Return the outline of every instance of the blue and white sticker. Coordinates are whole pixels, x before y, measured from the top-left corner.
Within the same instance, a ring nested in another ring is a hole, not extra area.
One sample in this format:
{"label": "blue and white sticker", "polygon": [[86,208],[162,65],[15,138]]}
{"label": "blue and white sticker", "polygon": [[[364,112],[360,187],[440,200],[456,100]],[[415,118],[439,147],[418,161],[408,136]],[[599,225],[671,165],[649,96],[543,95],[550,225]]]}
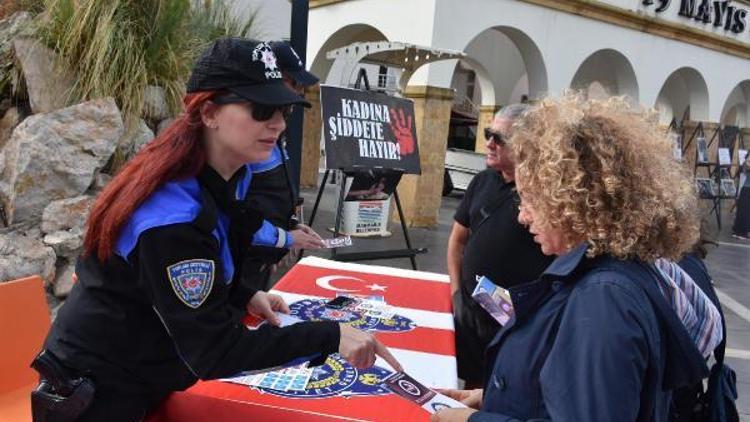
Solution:
{"label": "blue and white sticker", "polygon": [[289,398],[302,398],[306,399],[334,397],[339,396],[343,397],[376,396],[391,394],[390,390],[384,387],[382,383],[387,378],[394,374],[387,369],[375,366],[360,371],[352,366],[338,354],[330,354],[323,365],[314,368],[312,375],[305,388],[298,390],[291,390],[284,391],[276,390],[265,385],[257,386],[261,391],[278,396]]}
{"label": "blue and white sticker", "polygon": [[348,324],[355,328],[365,331],[392,332],[405,332],[410,331],[416,328],[416,323],[410,319],[401,315],[394,315],[390,318],[380,318],[366,315],[358,311],[350,309],[331,309],[326,307],[326,300],[320,299],[303,299],[289,305],[290,311],[290,315],[306,321],[334,321]]}
{"label": "blue and white sticker", "polygon": [[170,282],[174,291],[177,296],[183,303],[191,308],[195,309],[201,306],[210,294],[213,285],[215,272],[215,264],[213,260],[197,259],[192,259],[179,262],[168,267],[167,272]]}

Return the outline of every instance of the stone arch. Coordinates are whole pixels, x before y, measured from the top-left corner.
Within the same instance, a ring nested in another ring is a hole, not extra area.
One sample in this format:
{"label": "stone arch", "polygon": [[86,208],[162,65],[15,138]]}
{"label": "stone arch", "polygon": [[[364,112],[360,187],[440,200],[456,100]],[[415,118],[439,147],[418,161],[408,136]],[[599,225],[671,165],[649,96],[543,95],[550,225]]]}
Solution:
{"label": "stone arch", "polygon": [[734,126],[745,127],[750,126],[750,80],[744,80],[736,85],[727,98],[724,104],[721,115],[721,123]]}
{"label": "stone arch", "polygon": [[[540,50],[535,42],[523,31],[514,27],[501,25],[487,28],[477,33],[464,47],[464,51],[468,56],[461,62],[476,72],[481,92],[481,105],[501,105],[519,101],[521,95],[526,95],[531,98],[539,98],[547,94],[548,88],[547,70]],[[487,88],[488,84],[492,84],[492,90]],[[482,71],[486,76],[480,75],[478,70]]]}
{"label": "stone arch", "polygon": [[612,49],[602,49],[591,54],[579,66],[570,84],[571,88],[588,92],[594,82],[597,82],[597,90],[599,85],[610,95],[625,95],[635,102],[639,101],[639,87],[633,66],[628,58],[620,52]]}
{"label": "stone arch", "polygon": [[358,23],[345,26],[339,29],[335,32],[325,41],[317,52],[310,67],[310,71],[321,79],[321,81],[326,81],[334,61],[327,59],[326,54],[330,51],[356,42],[379,41],[388,41],[387,37],[378,29],[370,25]]}
{"label": "stone arch", "polygon": [[705,121],[709,119],[709,91],[705,80],[701,73],[692,67],[681,67],[670,74],[664,82],[656,100],[655,106],[659,113],[661,122],[667,124],[674,118],[681,122],[684,116],[689,120],[698,121]]}

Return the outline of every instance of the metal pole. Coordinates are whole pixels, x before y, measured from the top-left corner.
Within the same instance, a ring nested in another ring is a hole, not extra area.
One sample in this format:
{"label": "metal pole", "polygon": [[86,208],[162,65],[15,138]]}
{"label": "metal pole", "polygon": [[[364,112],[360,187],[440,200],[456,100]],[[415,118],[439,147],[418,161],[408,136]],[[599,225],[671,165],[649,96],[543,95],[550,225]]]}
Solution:
{"label": "metal pole", "polygon": [[[287,123],[287,150],[290,160],[290,176],[294,186],[298,191],[300,182],[300,174],[302,154],[302,138],[304,114],[301,107],[295,107],[294,110]],[[290,44],[297,53],[302,61],[306,64],[306,50],[308,26],[308,17],[309,7],[308,0],[292,0],[291,33]]]}

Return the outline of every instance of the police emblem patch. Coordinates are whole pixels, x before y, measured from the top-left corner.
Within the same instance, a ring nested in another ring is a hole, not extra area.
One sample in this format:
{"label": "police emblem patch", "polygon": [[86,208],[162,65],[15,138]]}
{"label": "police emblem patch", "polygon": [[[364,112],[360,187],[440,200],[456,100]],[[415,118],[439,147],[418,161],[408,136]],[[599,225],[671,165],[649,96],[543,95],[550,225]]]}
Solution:
{"label": "police emblem patch", "polygon": [[326,308],[326,301],[319,299],[305,299],[290,304],[290,315],[308,321],[335,321],[349,324],[355,328],[366,331],[395,332],[401,332],[410,331],[416,328],[416,324],[409,318],[399,315],[394,315],[390,318],[380,318],[364,315],[354,310],[348,309],[339,310]]}
{"label": "police emblem patch", "polygon": [[266,393],[289,398],[324,398],[338,396],[350,397],[355,396],[372,396],[390,394],[389,390],[382,386],[383,380],[394,374],[386,369],[374,366],[365,370],[358,370],[353,367],[338,354],[331,354],[323,365],[316,367],[305,389],[300,391],[291,390],[285,391],[271,389],[260,386],[259,389]]}
{"label": "police emblem patch", "polygon": [[213,260],[197,259],[182,261],[167,267],[167,274],[173,289],[178,298],[186,305],[194,309],[200,307],[205,301],[209,295],[213,286],[215,271],[215,264]]}

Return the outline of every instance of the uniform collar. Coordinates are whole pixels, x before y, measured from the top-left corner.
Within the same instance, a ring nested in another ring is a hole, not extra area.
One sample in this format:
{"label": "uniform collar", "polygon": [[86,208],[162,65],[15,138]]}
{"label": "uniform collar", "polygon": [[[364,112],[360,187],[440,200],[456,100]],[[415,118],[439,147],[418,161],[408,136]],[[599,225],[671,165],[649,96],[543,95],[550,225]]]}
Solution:
{"label": "uniform collar", "polygon": [[223,179],[223,177],[210,166],[206,165],[197,177],[200,183],[207,189],[214,199],[219,207],[225,212],[230,209],[235,199],[235,193],[239,182],[243,180],[244,176],[247,171],[247,166],[242,166],[232,175],[228,181]]}

